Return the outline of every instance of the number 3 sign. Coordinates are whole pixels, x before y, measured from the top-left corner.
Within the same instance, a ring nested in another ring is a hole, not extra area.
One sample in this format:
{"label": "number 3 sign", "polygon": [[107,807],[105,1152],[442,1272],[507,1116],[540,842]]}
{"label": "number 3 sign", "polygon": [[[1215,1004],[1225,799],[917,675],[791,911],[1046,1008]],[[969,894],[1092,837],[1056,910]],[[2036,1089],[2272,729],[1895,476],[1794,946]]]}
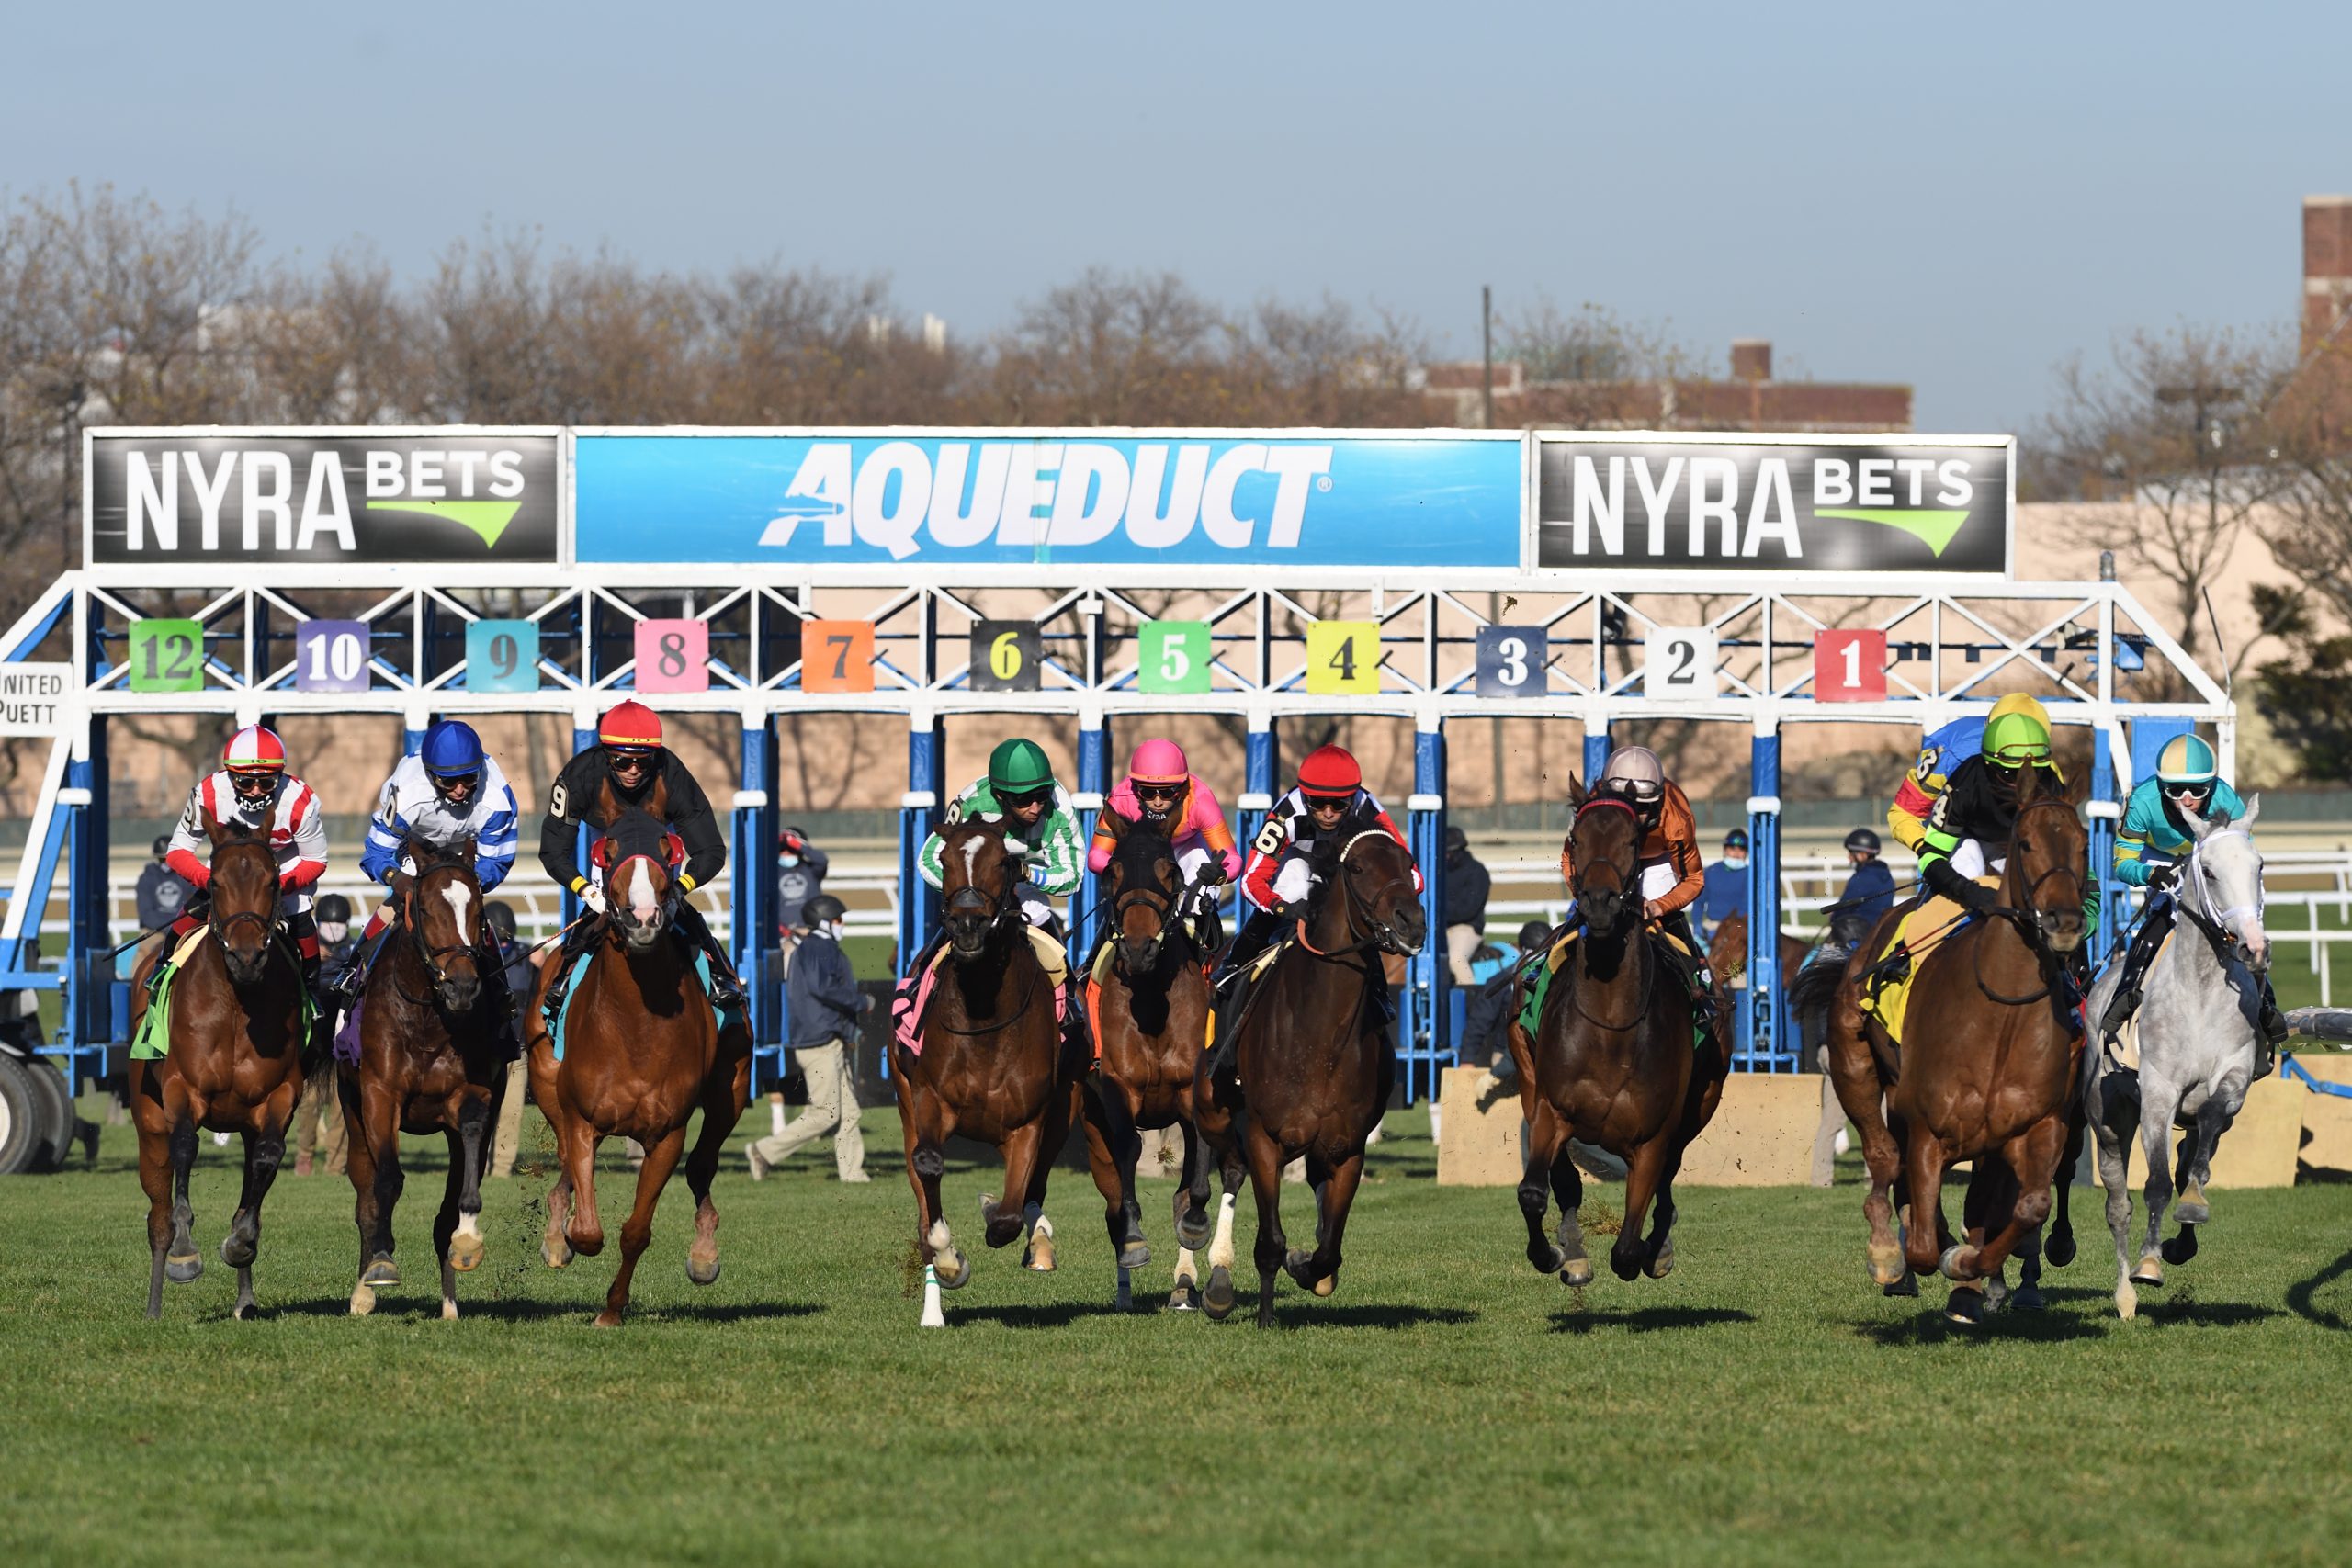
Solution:
{"label": "number 3 sign", "polygon": [[1885,700],[1888,690],[1886,669],[1888,650],[1887,634],[1882,629],[1824,630],[1815,634],[1814,694],[1816,702],[1877,702]]}
{"label": "number 3 sign", "polygon": [[1541,626],[1517,626],[1495,625],[1480,628],[1476,634],[1476,694],[1484,697],[1541,696],[1546,694],[1547,630]]}

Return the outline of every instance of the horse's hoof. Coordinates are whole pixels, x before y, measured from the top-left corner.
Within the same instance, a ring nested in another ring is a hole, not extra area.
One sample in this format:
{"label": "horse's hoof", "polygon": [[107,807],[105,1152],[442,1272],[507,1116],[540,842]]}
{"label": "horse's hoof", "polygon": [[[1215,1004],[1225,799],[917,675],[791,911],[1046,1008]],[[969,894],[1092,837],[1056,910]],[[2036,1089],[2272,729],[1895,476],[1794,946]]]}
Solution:
{"label": "horse's hoof", "polygon": [[2113,1296],[2120,1319],[2128,1321],[2135,1318],[2137,1307],[2137,1294],[2129,1280],[2119,1282]]}
{"label": "horse's hoof", "polygon": [[1917,1298],[1920,1293],[1917,1273],[1906,1268],[1899,1278],[1882,1286],[1882,1295],[1890,1298]]}
{"label": "horse's hoof", "polygon": [[485,1257],[486,1249],[484,1240],[478,1235],[458,1234],[452,1236],[449,1246],[448,1259],[451,1268],[458,1272],[470,1272],[480,1267]]}
{"label": "horse's hoof", "polygon": [[568,1242],[560,1240],[543,1242],[542,1253],[544,1261],[551,1269],[562,1269],[574,1259],[575,1255]]}
{"label": "horse's hoof", "polygon": [[1178,1312],[1191,1312],[1199,1310],[1201,1303],[1200,1292],[1193,1281],[1187,1280],[1177,1284],[1171,1292],[1168,1303],[1169,1310]]}
{"label": "horse's hoof", "polygon": [[1978,1326],[1983,1323],[1985,1311],[1983,1291],[1972,1288],[1955,1288],[1950,1294],[1945,1311],[1946,1321],[1967,1326]]}
{"label": "horse's hoof", "polygon": [[1939,1262],[1939,1271],[1948,1280],[1957,1282],[1967,1282],[1978,1278],[1975,1263],[1975,1249],[1962,1244],[1956,1244],[1945,1249]]}
{"label": "horse's hoof", "polygon": [[2052,1231],[2045,1240],[2043,1251],[2045,1261],[2054,1267],[2064,1268],[2071,1264],[2076,1256],[2076,1243],[2071,1228]]}
{"label": "horse's hoof", "polygon": [[454,1298],[445,1297],[441,1304],[440,1318],[446,1322],[453,1322],[458,1320],[459,1315],[458,1305]]}
{"label": "horse's hoof", "polygon": [[2173,1217],[2182,1226],[2193,1226],[2210,1223],[2211,1215],[2209,1203],[2201,1187],[2192,1186],[2181,1194],[2173,1208]]}
{"label": "horse's hoof", "polygon": [[1568,1261],[1565,1250],[1546,1244],[1531,1244],[1526,1256],[1534,1270],[1540,1274],[1558,1273],[1564,1271]]}
{"label": "horse's hoof", "polygon": [[2007,1305],[2010,1293],[2003,1273],[1997,1272],[1985,1278],[1984,1284],[1987,1307],[1992,1310],[1998,1310]]}
{"label": "horse's hoof", "polygon": [[243,1269],[251,1266],[255,1258],[255,1248],[253,1242],[232,1233],[224,1236],[219,1248],[221,1260],[232,1268]]}
{"label": "horse's hoof", "polygon": [[349,1303],[349,1314],[355,1316],[365,1316],[372,1314],[377,1304],[377,1292],[364,1282],[356,1287]]}
{"label": "horse's hoof", "polygon": [[1148,1245],[1140,1239],[1124,1243],[1117,1258],[1117,1267],[1131,1270],[1142,1269],[1150,1263],[1151,1254]]}
{"label": "horse's hoof", "polygon": [[1202,1301],[1202,1309],[1210,1320],[1222,1321],[1230,1315],[1238,1303],[1229,1269],[1223,1267],[1213,1267]]}
{"label": "horse's hoof", "polygon": [[2128,1280],[2132,1286],[2161,1289],[2165,1284],[2161,1254],[2153,1252],[2143,1256],[2131,1271]]}
{"label": "horse's hoof", "polygon": [[622,1319],[619,1313],[607,1309],[592,1320],[592,1326],[602,1329],[615,1329],[620,1326]]}
{"label": "horse's hoof", "polygon": [[1613,1247],[1609,1255],[1612,1271],[1622,1281],[1630,1282],[1639,1277],[1645,1260],[1638,1247],[1628,1249]]}
{"label": "horse's hoof", "polygon": [[2160,1245],[2160,1255],[2166,1263],[2177,1265],[2187,1263],[2197,1255],[2199,1248],[2197,1232],[2193,1226],[2185,1224],[2182,1229]]}
{"label": "horse's hoof", "polygon": [[1034,1237],[1029,1247],[1024,1249],[1021,1265],[1025,1269],[1037,1272],[1051,1272],[1056,1270],[1057,1263],[1053,1243],[1050,1237],[1039,1235]]}
{"label": "horse's hoof", "polygon": [[1335,1273],[1315,1281],[1311,1288],[1314,1294],[1318,1297],[1328,1298],[1335,1292],[1337,1280]]}
{"label": "horse's hoof", "polygon": [[378,1288],[390,1288],[400,1286],[401,1276],[395,1263],[390,1258],[379,1255],[369,1263],[361,1275],[361,1284]]}
{"label": "horse's hoof", "polygon": [[942,1289],[951,1291],[959,1289],[967,1284],[971,1277],[971,1266],[967,1257],[956,1249],[935,1256],[933,1262],[935,1277]]}
{"label": "horse's hoof", "polygon": [[1670,1242],[1662,1246],[1657,1254],[1645,1265],[1645,1273],[1651,1279],[1663,1279],[1671,1273],[1675,1263],[1674,1252]]}
{"label": "horse's hoof", "polygon": [[2038,1286],[2028,1285],[2019,1287],[2011,1299],[2012,1309],[2018,1311],[2038,1312],[2047,1308],[2047,1301],[2044,1293]]}
{"label": "horse's hoof", "polygon": [[1582,1256],[1566,1259],[1557,1275],[1565,1287],[1581,1288],[1591,1284],[1596,1275],[1589,1258]]}
{"label": "horse's hoof", "polygon": [[1213,1227],[1211,1220],[1205,1210],[1188,1210],[1178,1216],[1175,1224],[1181,1247],[1195,1251],[1204,1250],[1212,1235]]}
{"label": "horse's hoof", "polygon": [[702,1260],[690,1252],[684,1267],[689,1281],[697,1286],[707,1286],[718,1279],[721,1270],[720,1260],[715,1256]]}
{"label": "horse's hoof", "polygon": [[166,1279],[175,1283],[187,1283],[194,1281],[202,1275],[204,1265],[200,1255],[191,1251],[187,1253],[166,1256],[164,1271]]}
{"label": "horse's hoof", "polygon": [[1883,1286],[1891,1286],[1900,1281],[1908,1271],[1904,1262],[1900,1247],[1870,1246],[1866,1250],[1869,1275],[1871,1282]]}
{"label": "horse's hoof", "polygon": [[1314,1258],[1311,1252],[1301,1249],[1289,1249],[1283,1258],[1283,1269],[1296,1283],[1305,1288],[1312,1289],[1317,1281],[1311,1271]]}

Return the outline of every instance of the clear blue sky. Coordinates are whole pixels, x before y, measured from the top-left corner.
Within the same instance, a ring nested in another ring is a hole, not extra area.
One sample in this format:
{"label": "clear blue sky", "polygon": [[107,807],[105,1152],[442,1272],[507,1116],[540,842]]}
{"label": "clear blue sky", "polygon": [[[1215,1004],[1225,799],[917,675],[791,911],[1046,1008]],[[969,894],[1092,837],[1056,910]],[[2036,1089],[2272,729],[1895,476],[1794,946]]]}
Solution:
{"label": "clear blue sky", "polygon": [[2300,197],[2352,187],[2352,124],[2344,93],[2352,5],[1915,7],[1864,6],[1121,6],[443,5],[18,7],[0,107],[0,186],[19,194],[80,178],[216,212],[233,201],[282,251],[315,257],[363,236],[408,274],[482,224],[538,226],[556,245],[613,248],[662,267],[713,270],[763,256],[891,276],[899,304],[973,333],[1006,324],[1020,300],[1090,265],[1175,270],[1218,301],[1331,294],[1415,316],[1448,352],[1476,354],[1478,285],[1659,321],[1719,359],[1733,335],[1764,335],[1815,378],[1912,381],[1924,429],[2010,429],[2045,406],[2052,362],[2141,323],[2290,320],[2299,301]]}

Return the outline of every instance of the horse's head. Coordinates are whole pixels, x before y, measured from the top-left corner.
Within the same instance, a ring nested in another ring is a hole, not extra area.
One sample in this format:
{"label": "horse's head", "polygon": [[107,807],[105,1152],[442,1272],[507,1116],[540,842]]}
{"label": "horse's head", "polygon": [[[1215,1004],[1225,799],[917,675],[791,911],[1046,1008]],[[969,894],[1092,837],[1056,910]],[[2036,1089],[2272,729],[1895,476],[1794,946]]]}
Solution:
{"label": "horse's head", "polygon": [[991,933],[1001,921],[1021,919],[1013,886],[1018,871],[1018,858],[1006,850],[1002,830],[993,823],[973,820],[956,824],[943,834],[941,855],[944,920],[955,958],[967,964],[980,957]]}
{"label": "horse's head", "polygon": [[1161,830],[1106,809],[1102,818],[1114,837],[1113,857],[1103,874],[1117,963],[1123,973],[1131,976],[1151,973],[1160,962],[1162,944],[1181,888],[1181,875],[1171,842]]}
{"label": "horse's head", "polygon": [[1640,915],[1642,904],[1638,874],[1638,852],[1643,830],[1633,807],[1611,795],[1588,795],[1572,773],[1568,801],[1576,813],[1569,840],[1574,880],[1571,891],[1583,923],[1595,933],[1614,934]]}
{"label": "horse's head", "polygon": [[659,820],[644,810],[632,808],[620,813],[593,851],[594,861],[605,870],[608,917],[628,947],[640,952],[650,947],[673,916],[677,876],[684,861],[683,844]]}
{"label": "horse's head", "polygon": [[2225,816],[2204,819],[2186,807],[2177,808],[2195,840],[2181,896],[2228,939],[2239,961],[2257,976],[2267,973],[2270,960],[2264,923],[2263,860],[2249,832],[2260,805],[2258,795],[2247,800],[2245,816],[2233,822]]}
{"label": "horse's head", "polygon": [[452,843],[436,846],[413,837],[404,848],[404,855],[417,869],[409,882],[401,909],[403,921],[444,1008],[454,1014],[469,1011],[481,995],[482,978],[477,942],[482,920],[481,889],[474,869],[475,841],[469,834]]}
{"label": "horse's head", "polygon": [[1370,926],[1368,934],[1382,950],[1403,956],[1419,952],[1427,938],[1427,919],[1415,886],[1413,861],[1409,852],[1367,814],[1360,814],[1344,823],[1336,859],[1336,874],[1329,883],[1347,903],[1351,930]]}
{"label": "horse's head", "polygon": [[2019,770],[2019,802],[2007,861],[2007,901],[2029,919],[2045,948],[2058,954],[2071,953],[2081,946],[2087,933],[2084,904],[2087,886],[2087,834],[2074,795],[2046,769]]}
{"label": "horse's head", "polygon": [[279,898],[279,872],[266,830],[219,819],[207,811],[202,823],[213,848],[209,860],[209,931],[220,948],[230,979],[241,987],[257,983],[265,973]]}

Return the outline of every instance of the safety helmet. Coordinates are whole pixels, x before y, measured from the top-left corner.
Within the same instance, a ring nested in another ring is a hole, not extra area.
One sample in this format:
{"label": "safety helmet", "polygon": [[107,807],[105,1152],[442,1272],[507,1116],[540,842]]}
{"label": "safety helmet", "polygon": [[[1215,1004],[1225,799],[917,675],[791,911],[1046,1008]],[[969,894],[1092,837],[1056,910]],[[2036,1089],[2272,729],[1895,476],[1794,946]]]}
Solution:
{"label": "safety helmet", "polygon": [[2024,714],[2031,716],[2046,729],[2051,728],[2051,720],[2047,710],[2038,699],[2027,693],[2011,693],[2004,695],[1995,702],[1987,716],[1988,722],[2010,714]]}
{"label": "safety helmet", "polygon": [[2032,712],[2019,706],[2002,713],[1997,704],[1995,714],[1988,719],[1981,742],[1981,753],[1986,761],[2002,768],[2012,769],[2028,764],[2047,765],[2052,758],[2051,728],[2046,716],[2039,711],[2040,704],[2034,704]]}
{"label": "safety helmet", "polygon": [[171,840],[169,835],[159,835],[153,840],[152,852],[156,859],[162,859],[167,852]]}
{"label": "safety helmet", "polygon": [[1446,852],[1450,854],[1458,852],[1466,852],[1469,846],[1469,840],[1466,831],[1459,827],[1448,826],[1444,831],[1443,846]]}
{"label": "safety helmet", "polygon": [[633,699],[617,705],[605,715],[598,725],[599,745],[615,751],[643,753],[660,750],[664,744],[662,726],[659,717],[651,709]]}
{"label": "safety helmet", "polygon": [[2213,749],[2207,741],[2193,734],[2181,734],[2167,741],[2159,754],[2155,774],[2162,785],[2209,786],[2218,780],[2218,760]]}
{"label": "safety helmet", "polygon": [[222,768],[232,774],[282,774],[286,768],[286,753],[279,738],[268,728],[257,725],[240,728],[224,746],[221,757]]}
{"label": "safety helmet", "polygon": [[1362,772],[1356,761],[1346,749],[1329,743],[1309,753],[1301,762],[1298,773],[1298,788],[1302,795],[1310,799],[1350,799],[1362,786]]}
{"label": "safety helmet", "polygon": [[491,900],[484,905],[484,919],[493,933],[503,940],[511,941],[514,939],[517,930],[516,917],[511,906],[503,900]]}
{"label": "safety helmet", "polygon": [[426,773],[439,781],[478,773],[484,764],[484,752],[478,735],[470,726],[459,720],[440,719],[427,728],[420,747],[420,760]]}
{"label": "safety helmet", "polygon": [[1042,747],[1024,738],[1013,738],[999,743],[990,753],[988,767],[988,781],[992,791],[1000,796],[1030,795],[1054,784],[1052,765]]}
{"label": "safety helmet", "polygon": [[1547,944],[1555,928],[1549,923],[1540,920],[1531,920],[1523,923],[1517,936],[1516,944],[1521,952],[1532,952]]}
{"label": "safety helmet", "polygon": [[1665,780],[1662,766],[1655,753],[1645,746],[1625,746],[1615,749],[1608,758],[1596,786],[1597,792],[1642,804],[1652,804],[1663,799]]}
{"label": "safety helmet", "polygon": [[803,926],[813,928],[845,919],[845,907],[841,900],[831,895],[820,894],[806,901],[800,910]]}
{"label": "safety helmet", "polygon": [[1129,779],[1138,784],[1182,785],[1190,777],[1189,762],[1181,747],[1170,739],[1155,738],[1144,740],[1135,750],[1129,764]]}
{"label": "safety helmet", "polygon": [[1728,831],[1724,840],[1724,848],[1727,850],[1736,848],[1745,852],[1750,848],[1748,837],[1745,829],[1735,828]]}
{"label": "safety helmet", "polygon": [[320,897],[315,904],[314,914],[319,922],[348,924],[352,912],[348,900],[339,893],[329,893]]}
{"label": "safety helmet", "polygon": [[1882,840],[1874,831],[1868,828],[1858,828],[1846,836],[1842,845],[1847,851],[1866,852],[1875,855],[1882,852]]}
{"label": "safety helmet", "polygon": [[787,826],[783,829],[779,839],[779,851],[785,853],[799,853],[806,850],[808,843],[808,835],[806,830],[797,826]]}

